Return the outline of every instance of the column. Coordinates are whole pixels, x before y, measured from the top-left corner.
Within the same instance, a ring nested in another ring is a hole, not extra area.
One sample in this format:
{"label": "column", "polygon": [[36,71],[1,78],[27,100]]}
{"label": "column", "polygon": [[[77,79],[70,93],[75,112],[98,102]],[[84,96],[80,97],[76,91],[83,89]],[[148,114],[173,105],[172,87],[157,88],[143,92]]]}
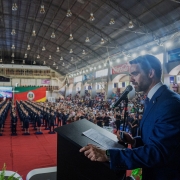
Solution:
{"label": "column", "polygon": [[81,86],[80,97],[84,96],[85,94],[85,87],[83,82],[82,81]]}
{"label": "column", "polygon": [[76,94],[76,84],[74,84],[72,88],[72,96],[73,98]]}
{"label": "column", "polygon": [[96,94],[96,82],[93,82],[92,84],[91,97],[94,98]]}

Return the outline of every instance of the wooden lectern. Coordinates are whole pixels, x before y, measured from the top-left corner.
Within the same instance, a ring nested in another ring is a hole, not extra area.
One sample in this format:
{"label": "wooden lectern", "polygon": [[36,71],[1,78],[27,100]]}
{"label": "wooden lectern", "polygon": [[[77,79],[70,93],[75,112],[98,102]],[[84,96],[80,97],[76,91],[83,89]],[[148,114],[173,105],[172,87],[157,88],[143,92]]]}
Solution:
{"label": "wooden lectern", "polygon": [[107,163],[95,162],[90,161],[87,157],[84,156],[84,153],[79,153],[79,149],[89,143],[94,144],[98,146],[104,148],[98,144],[82,134],[82,132],[89,130],[91,128],[106,136],[111,139],[115,141],[117,141],[117,137],[113,134],[102,128],[94,124],[87,120],[83,119],[61,127],[55,129],[55,130],[58,134],[57,143],[57,180],[102,180],[100,179],[107,180],[124,180],[126,175],[126,171],[120,171],[116,172],[110,169],[108,161]]}

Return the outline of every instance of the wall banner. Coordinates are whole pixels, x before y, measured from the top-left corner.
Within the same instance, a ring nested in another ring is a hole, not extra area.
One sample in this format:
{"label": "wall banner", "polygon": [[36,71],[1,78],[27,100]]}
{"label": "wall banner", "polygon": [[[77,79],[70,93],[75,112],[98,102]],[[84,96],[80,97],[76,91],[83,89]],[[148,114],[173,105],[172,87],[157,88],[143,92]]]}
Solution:
{"label": "wall banner", "polygon": [[117,66],[112,67],[112,74],[118,74],[126,72],[129,72],[129,64],[128,63],[124,63],[126,64],[122,64]]}

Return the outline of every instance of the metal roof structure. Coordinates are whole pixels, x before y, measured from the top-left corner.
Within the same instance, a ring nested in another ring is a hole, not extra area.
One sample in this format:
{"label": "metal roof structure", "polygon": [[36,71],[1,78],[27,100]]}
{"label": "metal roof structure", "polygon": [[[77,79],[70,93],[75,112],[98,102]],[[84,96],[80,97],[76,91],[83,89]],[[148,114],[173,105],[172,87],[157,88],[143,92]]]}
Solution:
{"label": "metal roof structure", "polygon": [[154,45],[161,46],[170,39],[175,39],[179,36],[180,22],[180,1],[178,0],[100,0],[0,0],[0,55],[4,64],[10,64],[13,59],[15,64],[22,64],[24,59],[26,64],[31,64],[35,61],[36,65],[41,65],[45,64],[59,73],[64,75],[86,67],[91,67],[96,64],[106,62],[108,58],[131,57],[132,53],[141,50],[137,48],[143,47],[148,50]]}

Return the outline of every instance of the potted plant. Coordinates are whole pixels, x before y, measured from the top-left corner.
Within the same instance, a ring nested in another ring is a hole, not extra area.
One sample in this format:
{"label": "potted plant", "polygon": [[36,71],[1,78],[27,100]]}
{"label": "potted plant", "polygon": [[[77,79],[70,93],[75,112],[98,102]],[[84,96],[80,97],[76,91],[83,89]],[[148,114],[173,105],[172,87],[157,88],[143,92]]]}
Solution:
{"label": "potted plant", "polygon": [[142,180],[142,169],[141,168],[137,168],[137,169],[132,170],[131,177],[132,175],[135,179]]}
{"label": "potted plant", "polygon": [[11,171],[7,171],[6,168],[6,164],[4,163],[2,170],[1,172],[0,170],[0,180],[22,180],[22,177],[15,172]]}

